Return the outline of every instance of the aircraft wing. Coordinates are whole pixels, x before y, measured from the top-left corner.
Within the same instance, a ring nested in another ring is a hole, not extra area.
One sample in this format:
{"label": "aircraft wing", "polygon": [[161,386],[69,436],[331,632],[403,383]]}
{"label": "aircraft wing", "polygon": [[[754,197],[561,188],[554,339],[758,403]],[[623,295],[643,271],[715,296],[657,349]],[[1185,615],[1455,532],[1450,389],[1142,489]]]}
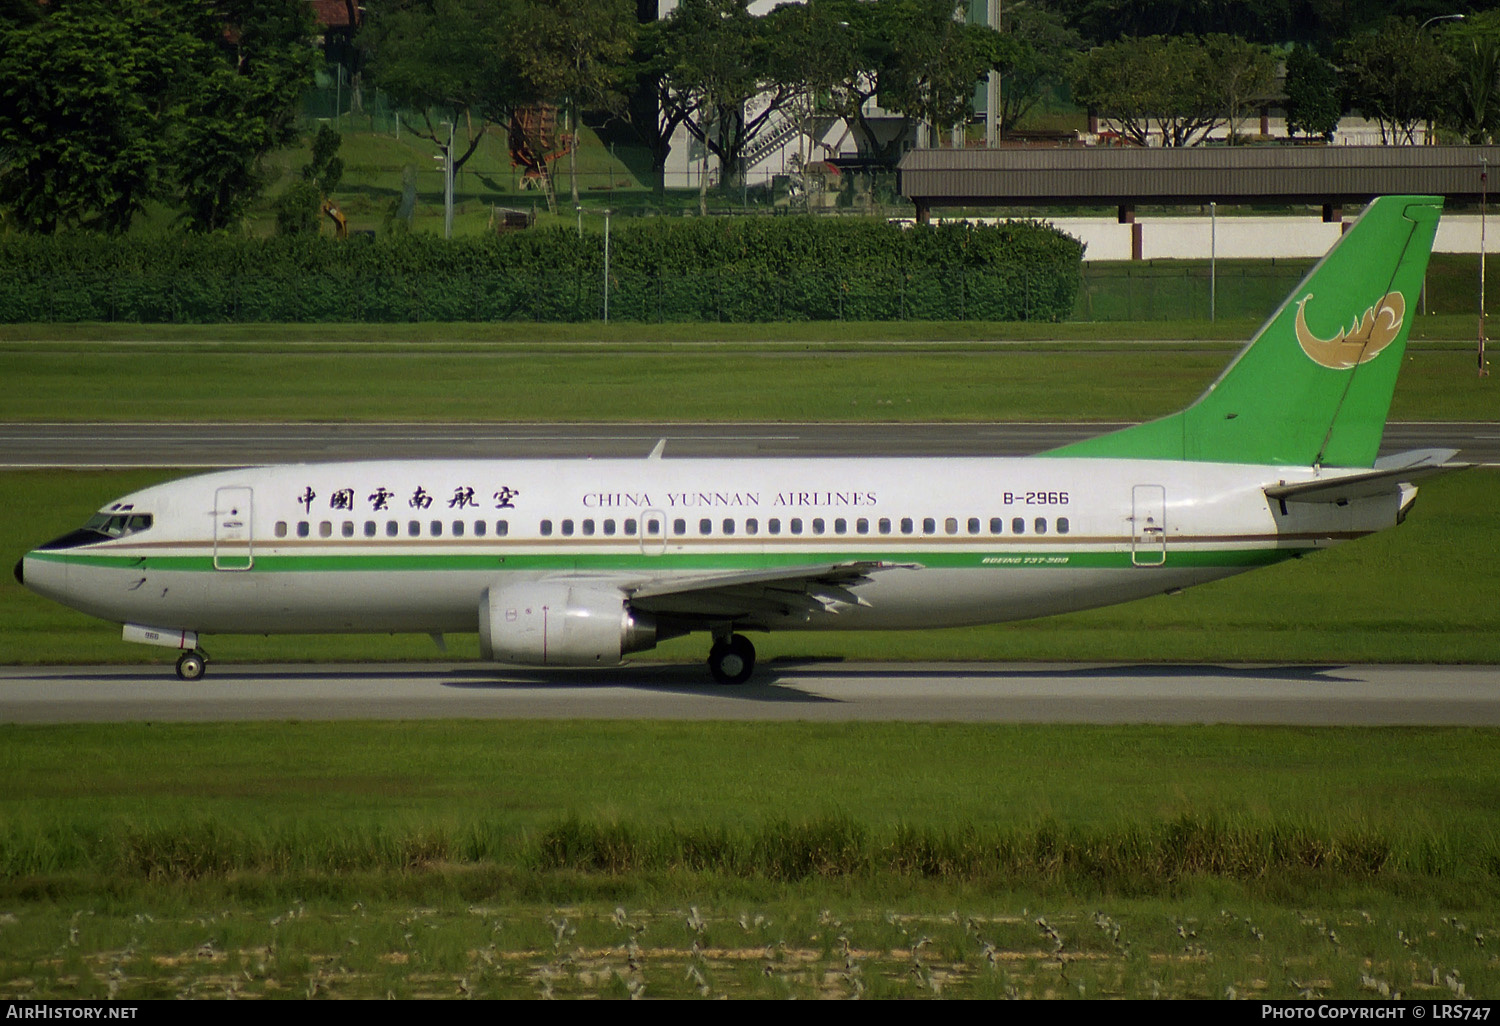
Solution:
{"label": "aircraft wing", "polygon": [[869,605],[850,588],[869,579],[872,573],[895,569],[916,569],[919,564],[866,561],[852,561],[670,578],[626,589],[631,605],[638,609],[667,616],[749,619],[762,615],[779,618],[799,613],[836,612],[841,605]]}
{"label": "aircraft wing", "polygon": [[1429,449],[1397,454],[1377,460],[1374,468],[1366,472],[1324,479],[1267,486],[1264,491],[1268,498],[1285,502],[1299,502],[1340,504],[1353,500],[1395,493],[1400,486],[1423,478],[1464,468],[1467,464],[1455,464],[1446,462],[1458,451],[1450,449]]}

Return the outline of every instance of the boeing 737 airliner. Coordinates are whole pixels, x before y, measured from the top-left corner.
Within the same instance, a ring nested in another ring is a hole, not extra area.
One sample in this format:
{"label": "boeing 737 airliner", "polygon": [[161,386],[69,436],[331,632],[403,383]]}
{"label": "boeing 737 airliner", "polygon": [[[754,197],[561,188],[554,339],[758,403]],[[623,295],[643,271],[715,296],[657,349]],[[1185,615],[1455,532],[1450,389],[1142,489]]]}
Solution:
{"label": "boeing 737 airliner", "polygon": [[218,633],[478,632],[486,660],[542,666],[606,666],[668,638],[700,630],[712,637],[708,667],[721,684],[744,683],[755,667],[751,631],[916,628],[988,623],[1090,608],[1184,588],[1353,539],[1401,522],[1415,497],[1414,480],[1442,469],[1451,452],[1423,452],[1375,460],[1441,209],[1438,197],[1386,197],[1374,201],[1201,398],[1180,413],[1030,458],[664,459],[659,448],[645,459],[356,462],[258,467],[201,475],[138,491],[108,504],[81,528],[25,555],[14,571],[28,589],[124,627],[124,640],[181,648],[178,676],[197,680],[206,669],[200,636]]}

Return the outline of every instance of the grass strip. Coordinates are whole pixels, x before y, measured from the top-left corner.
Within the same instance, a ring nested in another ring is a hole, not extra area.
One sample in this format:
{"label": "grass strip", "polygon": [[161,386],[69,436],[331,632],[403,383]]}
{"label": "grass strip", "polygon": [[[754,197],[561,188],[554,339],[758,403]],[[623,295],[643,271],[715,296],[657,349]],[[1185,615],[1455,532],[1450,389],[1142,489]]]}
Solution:
{"label": "grass strip", "polygon": [[[36,342],[0,344],[9,379],[27,384],[0,393],[0,421],[314,421],[695,422],[748,421],[926,422],[1150,419],[1187,405],[1214,380],[1233,356],[1233,343],[1129,343],[1067,346],[923,344],[919,346],[786,344],[490,346],[457,342],[434,347],[376,342],[292,345],[280,340],[257,343],[154,342],[143,344]],[[1491,379],[1477,378],[1471,346],[1444,344],[1411,348],[1390,415],[1398,420],[1484,420],[1495,414]]]}
{"label": "grass strip", "polygon": [[1,728],[0,889],[31,894],[45,880],[92,879],[94,885],[407,873],[465,866],[497,866],[522,875],[642,878],[703,875],[773,884],[847,879],[877,889],[915,878],[979,887],[1059,887],[1070,892],[1169,893],[1182,880],[1211,876],[1243,882],[1321,880],[1385,888],[1408,882],[1492,893],[1500,881],[1500,831],[1475,803],[1500,791],[1500,764],[1489,758],[1493,730],[1081,727],[883,724],[582,723],[458,722],[203,725],[137,724]]}

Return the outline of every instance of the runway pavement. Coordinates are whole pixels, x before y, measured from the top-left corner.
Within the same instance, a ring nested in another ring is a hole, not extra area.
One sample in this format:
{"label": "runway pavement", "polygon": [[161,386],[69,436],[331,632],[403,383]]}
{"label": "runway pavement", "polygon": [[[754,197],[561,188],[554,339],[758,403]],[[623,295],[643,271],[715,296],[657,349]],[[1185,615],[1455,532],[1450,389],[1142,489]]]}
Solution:
{"label": "runway pavement", "polygon": [[525,719],[779,720],[1117,724],[1202,724],[1500,726],[1500,668],[1492,666],[1340,665],[895,664],[775,661],[761,666],[750,684],[737,688],[712,685],[702,666],[636,664],[605,671],[527,671],[477,664],[334,665],[212,665],[208,678],[193,684],[177,681],[170,666],[0,668],[0,723],[480,718]]}
{"label": "runway pavement", "polygon": [[[818,424],[560,424],[544,425],[470,424],[0,424],[0,468],[165,467],[202,468],[268,463],[428,457],[475,458],[644,457],[660,439],[667,439],[666,458],[748,456],[893,456],[1028,455],[1123,426],[1115,423]],[[1458,448],[1460,462],[1500,463],[1500,422],[1416,422],[1389,424],[1382,453],[1429,448]]]}

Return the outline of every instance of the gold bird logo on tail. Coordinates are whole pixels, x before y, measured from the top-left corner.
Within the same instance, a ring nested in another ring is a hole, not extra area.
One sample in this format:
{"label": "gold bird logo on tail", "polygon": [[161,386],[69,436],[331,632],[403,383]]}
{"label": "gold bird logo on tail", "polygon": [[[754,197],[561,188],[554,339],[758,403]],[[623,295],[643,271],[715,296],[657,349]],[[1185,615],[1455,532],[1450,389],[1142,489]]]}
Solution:
{"label": "gold bird logo on tail", "polygon": [[1391,291],[1370,308],[1347,329],[1341,329],[1330,339],[1320,339],[1311,332],[1305,321],[1305,305],[1313,296],[1312,292],[1299,300],[1295,326],[1298,342],[1308,357],[1323,367],[1336,370],[1345,370],[1373,359],[1397,338],[1405,317],[1405,299],[1399,291]]}

